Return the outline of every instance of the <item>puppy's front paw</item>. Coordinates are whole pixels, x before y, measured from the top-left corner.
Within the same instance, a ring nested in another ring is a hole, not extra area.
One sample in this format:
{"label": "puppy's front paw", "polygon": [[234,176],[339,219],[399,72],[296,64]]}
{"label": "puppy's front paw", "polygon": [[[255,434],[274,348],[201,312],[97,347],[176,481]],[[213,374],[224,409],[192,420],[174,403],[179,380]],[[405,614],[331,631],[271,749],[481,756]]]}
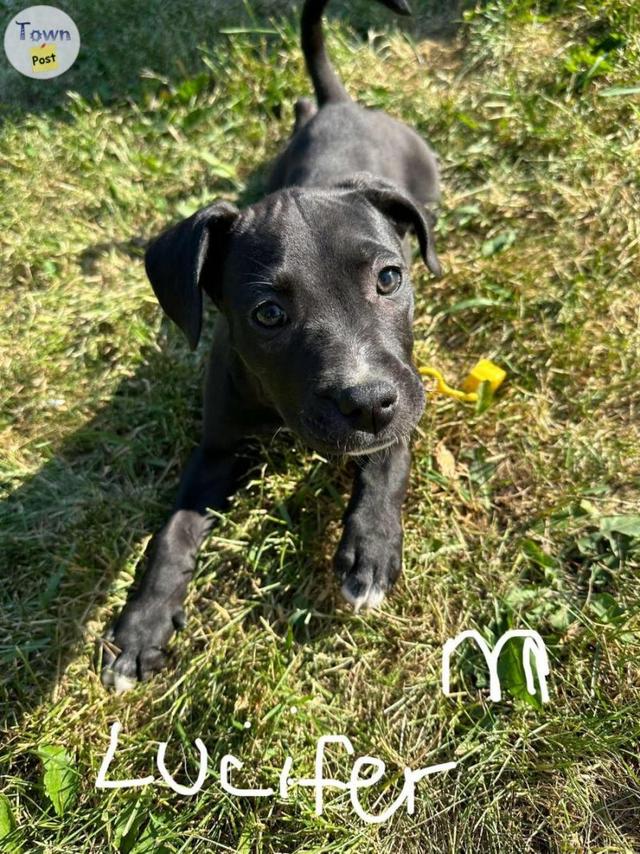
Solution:
{"label": "puppy's front paw", "polygon": [[104,686],[114,688],[116,693],[121,693],[132,688],[137,681],[144,681],[164,667],[167,655],[166,647],[175,630],[184,627],[184,613],[182,608],[173,608],[166,604],[148,604],[134,600],[126,605],[120,616],[107,634],[103,644],[102,667],[102,681]]}
{"label": "puppy's front paw", "polygon": [[374,522],[363,524],[358,518],[349,518],[345,523],[344,532],[335,559],[335,570],[342,584],[341,593],[357,613],[361,608],[368,609],[378,608],[400,574],[402,565],[402,529],[399,522],[378,525]]}

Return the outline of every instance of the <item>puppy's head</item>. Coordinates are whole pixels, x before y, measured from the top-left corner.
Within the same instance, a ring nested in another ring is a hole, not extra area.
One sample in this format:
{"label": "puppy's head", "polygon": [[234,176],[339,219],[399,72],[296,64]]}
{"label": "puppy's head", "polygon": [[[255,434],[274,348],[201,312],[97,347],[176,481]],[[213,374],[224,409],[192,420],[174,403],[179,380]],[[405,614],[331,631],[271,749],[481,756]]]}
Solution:
{"label": "puppy's head", "polygon": [[440,273],[429,221],[417,203],[391,185],[365,176],[331,189],[292,188],[276,192],[241,212],[226,202],[214,204],[168,230],[149,246],[146,257],[146,270],[162,307],[186,334],[193,348],[198,344],[202,318],[202,289],[209,294],[229,321],[231,345],[264,396],[277,410],[286,424],[322,453],[366,454],[406,438],[417,423],[424,408],[424,388],[411,360],[413,296],[403,239],[411,228],[416,234],[424,261],[435,275]]}

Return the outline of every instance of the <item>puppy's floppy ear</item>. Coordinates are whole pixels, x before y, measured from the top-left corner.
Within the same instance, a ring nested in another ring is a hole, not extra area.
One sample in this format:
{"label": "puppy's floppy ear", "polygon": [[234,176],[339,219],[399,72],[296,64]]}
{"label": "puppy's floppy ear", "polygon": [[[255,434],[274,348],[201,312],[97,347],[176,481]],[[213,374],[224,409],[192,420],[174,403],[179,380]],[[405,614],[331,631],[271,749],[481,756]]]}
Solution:
{"label": "puppy's floppy ear", "polygon": [[355,190],[365,197],[370,203],[393,222],[401,238],[404,237],[409,228],[413,228],[418,240],[423,261],[432,273],[438,277],[442,275],[442,269],[436,253],[433,231],[433,215],[416,200],[390,183],[376,178],[366,173],[362,173],[341,186]]}
{"label": "puppy's floppy ear", "polygon": [[234,205],[221,201],[198,211],[190,217],[165,231],[149,245],[145,255],[145,266],[148,277],[160,304],[166,313],[184,332],[192,349],[196,348],[200,336],[202,321],[202,291],[200,281],[221,275],[221,269],[215,270],[216,259],[220,262],[223,256],[226,235],[239,213]]}

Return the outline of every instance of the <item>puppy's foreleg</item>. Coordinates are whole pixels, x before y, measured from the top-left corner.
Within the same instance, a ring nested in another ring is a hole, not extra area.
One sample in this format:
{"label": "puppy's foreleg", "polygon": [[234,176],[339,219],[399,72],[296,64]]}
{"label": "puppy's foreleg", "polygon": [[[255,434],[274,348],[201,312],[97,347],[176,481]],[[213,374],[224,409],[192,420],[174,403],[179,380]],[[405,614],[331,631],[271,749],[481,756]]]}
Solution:
{"label": "puppy's foreleg", "polygon": [[183,601],[195,567],[197,552],[213,523],[208,510],[224,510],[246,467],[246,463],[232,451],[210,447],[199,447],[193,454],[182,478],[177,502],[167,523],[152,541],[148,566],[135,593],[131,595],[122,612],[107,636],[108,642],[103,655],[103,682],[119,691],[128,689],[137,680],[144,680],[163,666],[168,642],[175,630],[184,624]]}
{"label": "puppy's foreleg", "polygon": [[342,584],[342,594],[356,609],[377,607],[398,578],[402,564],[402,505],[407,487],[410,465],[410,452],[405,444],[400,443],[375,454],[361,464],[355,476],[353,492],[343,519],[344,531],[335,559],[335,568]]}

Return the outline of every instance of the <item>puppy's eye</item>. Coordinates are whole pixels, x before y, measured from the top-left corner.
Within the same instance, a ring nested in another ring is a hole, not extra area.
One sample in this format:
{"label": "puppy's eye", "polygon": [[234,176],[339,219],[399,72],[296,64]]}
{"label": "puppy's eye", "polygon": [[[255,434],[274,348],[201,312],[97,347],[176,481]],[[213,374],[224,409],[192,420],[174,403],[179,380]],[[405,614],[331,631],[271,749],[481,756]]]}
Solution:
{"label": "puppy's eye", "polygon": [[387,266],[378,272],[377,292],[383,295],[390,295],[396,292],[402,284],[402,272],[399,267],[391,266]]}
{"label": "puppy's eye", "polygon": [[288,318],[284,310],[277,304],[273,302],[263,302],[253,310],[253,319],[260,325],[264,327],[271,328],[280,327],[287,323]]}

